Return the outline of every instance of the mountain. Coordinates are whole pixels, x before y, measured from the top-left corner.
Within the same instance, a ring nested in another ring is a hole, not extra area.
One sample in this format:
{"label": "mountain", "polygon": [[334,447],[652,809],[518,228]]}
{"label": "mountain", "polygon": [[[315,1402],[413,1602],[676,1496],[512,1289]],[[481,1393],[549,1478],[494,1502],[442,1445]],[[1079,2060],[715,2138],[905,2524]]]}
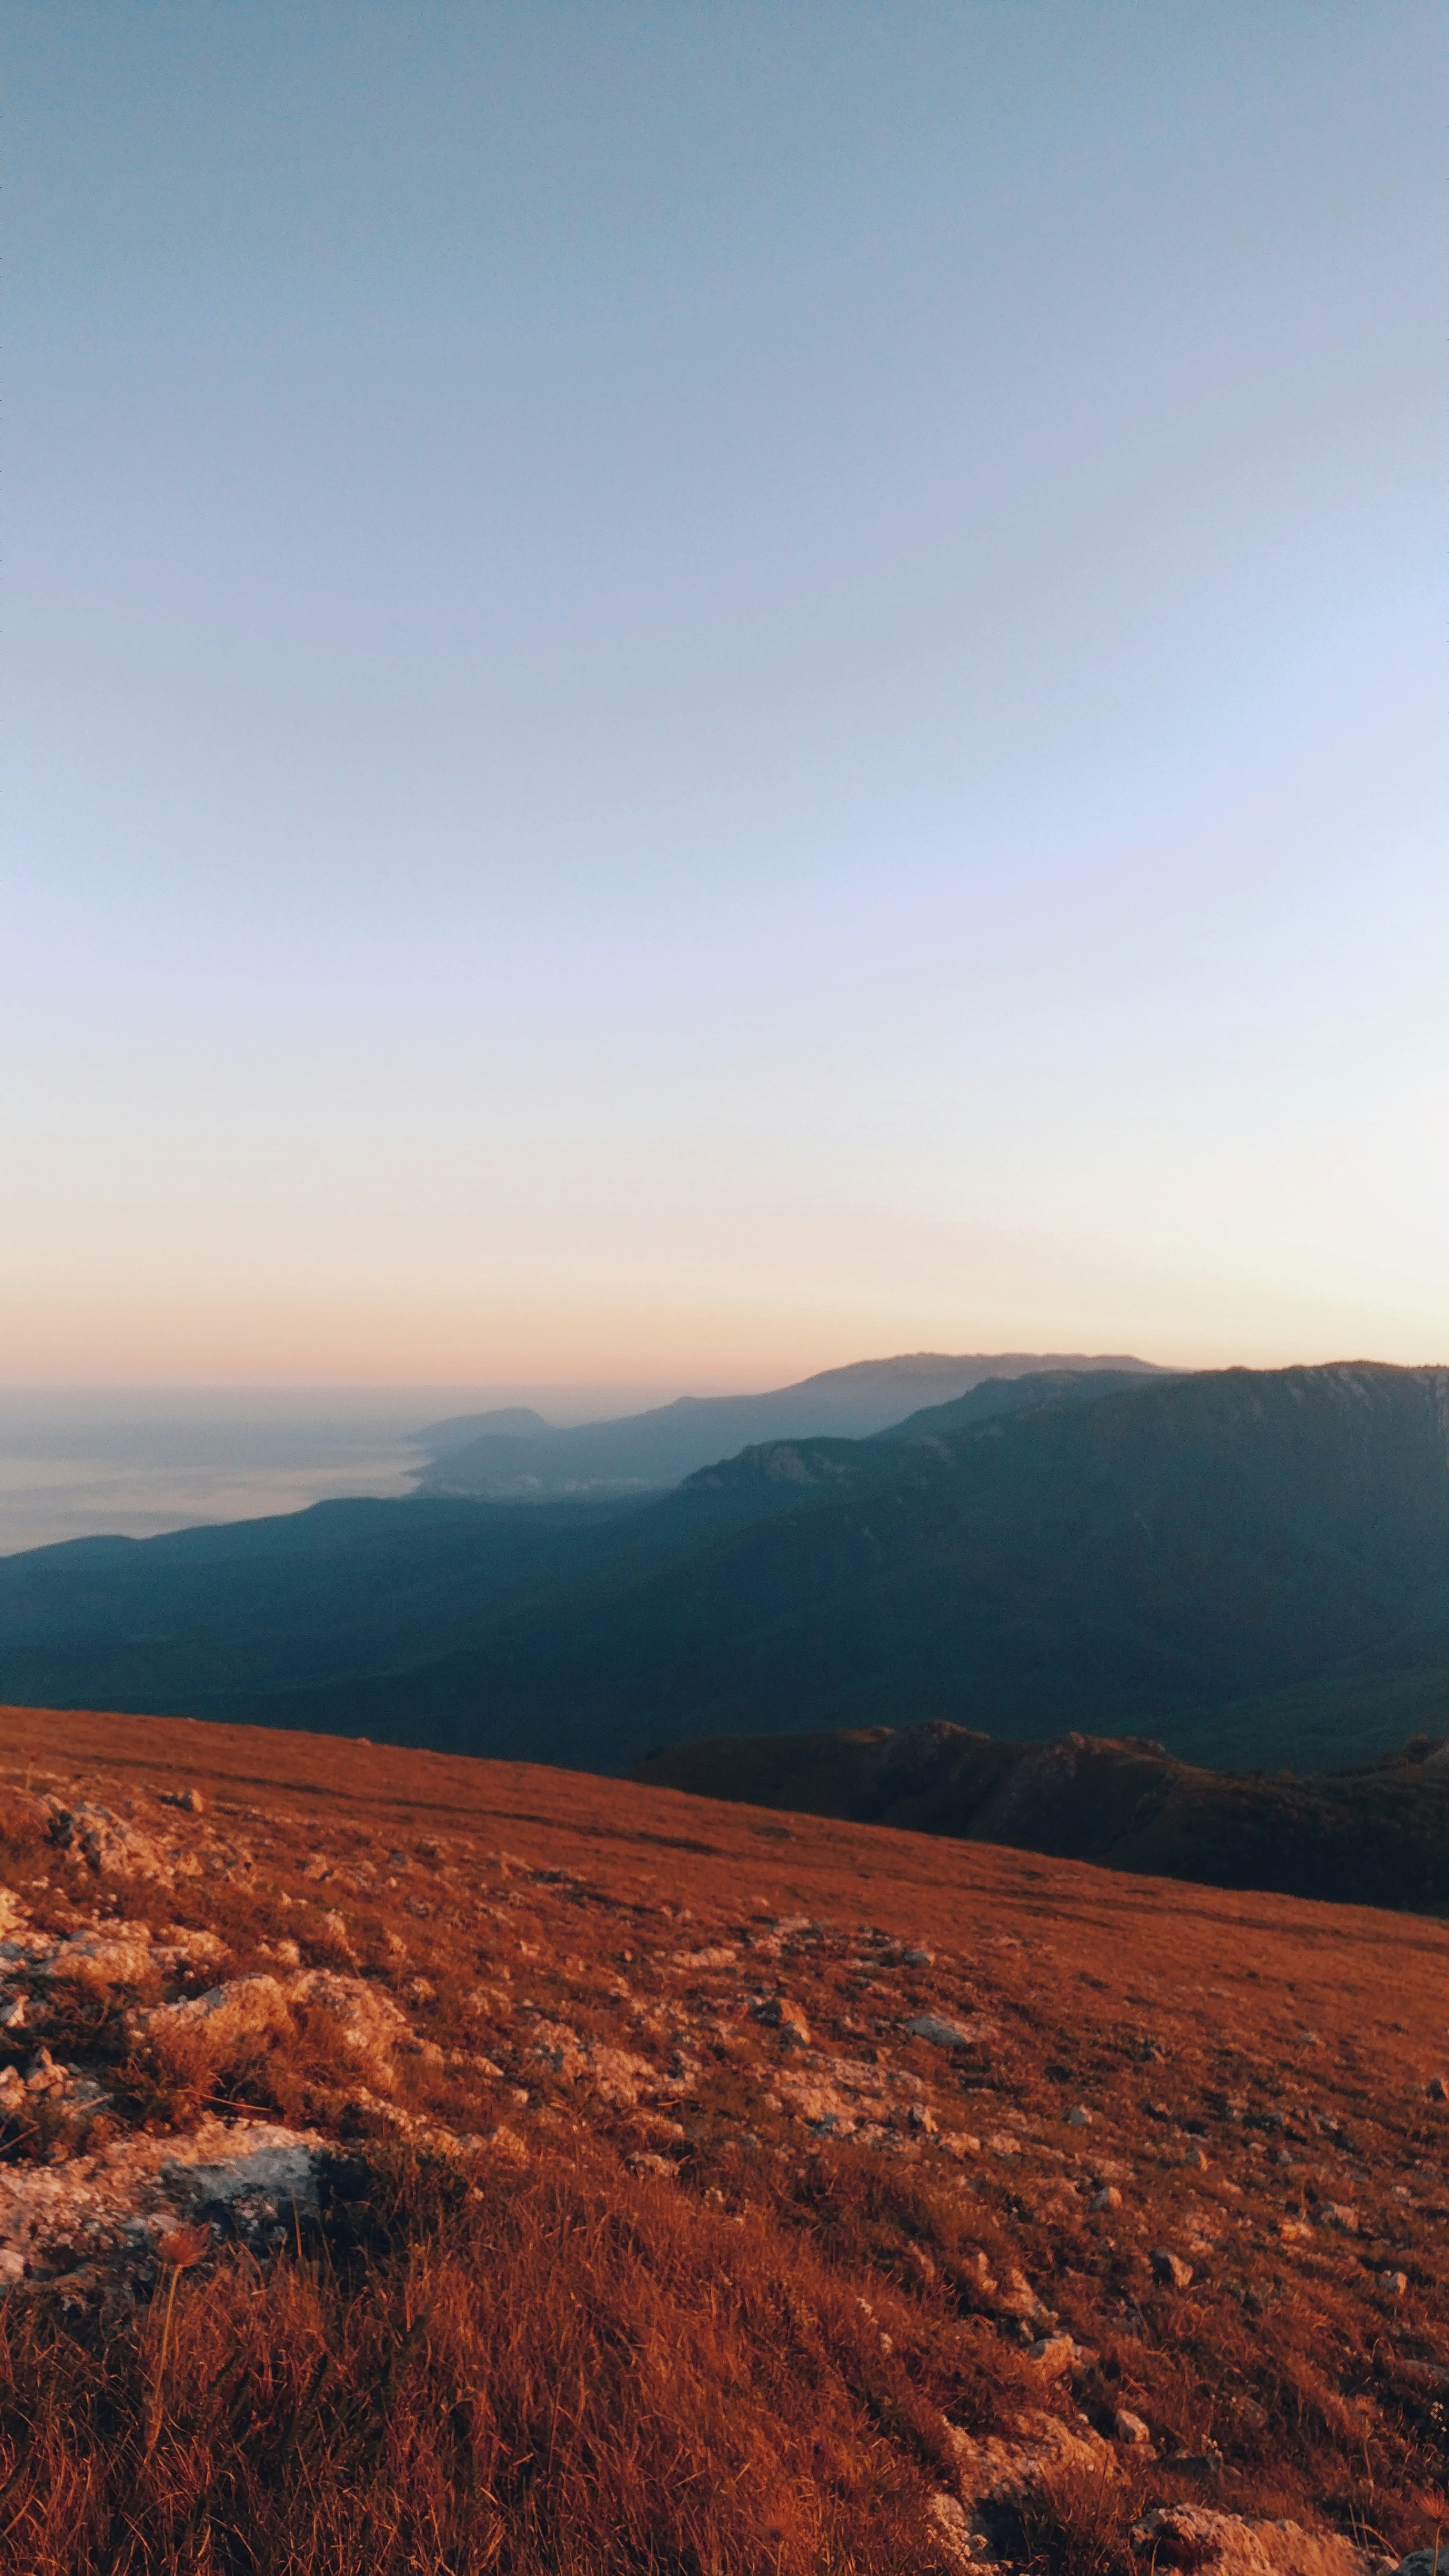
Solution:
{"label": "mountain", "polygon": [[444,1498],[328,1505],[288,1518],[136,1541],[89,1541],[0,1560],[0,1696],[23,1702],[184,1712],[621,1771],[653,1748],[704,1736],[901,1725],[932,1718],[1019,1742],[1062,1733],[1151,1734],[1192,1763],[1313,1769],[1372,1758],[1418,1727],[1441,1733],[1449,1699],[1449,1371],[1349,1364],[1150,1379],[1082,1401],[1080,1387],[969,1426],[902,1440],[807,1438],[758,1444],[647,1502],[502,1504]]}
{"label": "mountain", "polygon": [[0,2060],[5,2576],[835,2576],[1430,2576],[1443,2473],[1444,2329],[1449,2283],[1442,2175],[1446,1926],[1420,1918],[1240,1894],[563,1773],[247,1729],[0,1709],[0,1919],[6,1930]]}
{"label": "mountain", "polygon": [[[924,1408],[872,1435],[878,1441],[928,1440],[948,1432],[972,1429],[1010,1414],[1032,1410],[1049,1401],[1091,1402],[1103,1395],[1131,1391],[1142,1384],[1138,1368],[1085,1366],[1039,1370],[1013,1377],[982,1380],[968,1392],[946,1402]],[[1158,1383],[1178,1373],[1164,1370],[1156,1373]]]}
{"label": "mountain", "polygon": [[1374,1768],[1318,1777],[1240,1775],[1186,1765],[1147,1739],[1108,1740],[1074,1733],[1042,1744],[1009,1743],[936,1721],[906,1728],[722,1738],[678,1745],[646,1755],[629,1775],[646,1785],[795,1813],[881,1824],[1231,1888],[1257,1889],[1334,1902],[1440,1910],[1449,1905],[1449,1748],[1424,1740]]}
{"label": "mountain", "polygon": [[545,1439],[557,1436],[555,1427],[533,1408],[520,1406],[495,1409],[484,1413],[450,1418],[425,1427],[416,1436],[416,1445],[435,1456],[441,1456],[482,1436],[510,1438]]}
{"label": "mountain", "polygon": [[924,1353],[839,1367],[769,1394],[685,1399],[637,1415],[560,1430],[542,1423],[532,1435],[522,1428],[520,1412],[457,1418],[420,1434],[420,1444],[434,1449],[433,1463],[418,1473],[419,1492],[522,1501],[569,1496],[600,1498],[667,1490],[693,1471],[750,1443],[807,1435],[863,1438],[898,1421],[903,1414],[959,1397],[985,1380],[1017,1379],[1029,1373],[1109,1370],[1146,1378],[1157,1374],[1152,1364],[1129,1358],[1048,1357],[1018,1354],[948,1356]]}

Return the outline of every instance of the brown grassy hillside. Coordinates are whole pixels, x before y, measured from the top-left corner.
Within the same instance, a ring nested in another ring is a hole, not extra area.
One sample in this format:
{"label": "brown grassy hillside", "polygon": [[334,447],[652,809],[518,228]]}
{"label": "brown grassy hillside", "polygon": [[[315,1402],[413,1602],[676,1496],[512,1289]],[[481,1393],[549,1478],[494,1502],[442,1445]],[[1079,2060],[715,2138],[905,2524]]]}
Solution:
{"label": "brown grassy hillside", "polygon": [[1442,2179],[1449,1930],[1411,1918],[1217,1891],[535,1769],[177,1721],[0,1712],[0,1875],[12,1893],[0,1997],[0,2568],[42,2571],[654,2571],[671,2576],[925,2575],[992,2563],[1094,2576],[1171,2564],[1354,2576],[1427,2541],[1449,2513],[1444,2461],[1449,2194]]}

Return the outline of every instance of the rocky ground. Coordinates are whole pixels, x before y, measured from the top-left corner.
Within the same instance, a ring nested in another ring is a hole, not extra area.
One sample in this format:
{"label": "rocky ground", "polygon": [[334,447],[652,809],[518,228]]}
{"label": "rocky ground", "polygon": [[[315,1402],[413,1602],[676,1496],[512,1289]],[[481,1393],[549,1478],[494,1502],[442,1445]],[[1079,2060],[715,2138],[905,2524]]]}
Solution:
{"label": "rocky ground", "polygon": [[[1202,1890],[562,1775],[238,1730],[11,1712],[0,1815],[0,2311],[18,2331],[134,2339],[138,2392],[156,2384],[156,2335],[209,2296],[279,2297],[290,2268],[354,2259],[401,2156],[504,2234],[519,2209],[565,2187],[670,2238],[678,2316],[724,2302],[745,2409],[760,2336],[744,2311],[788,2281],[794,2376],[887,2479],[911,2568],[1196,2566],[1257,2576],[1367,2576],[1435,2543],[1445,2499],[1448,1938],[1439,1924]],[[874,2566],[839,2496],[798,2536],[781,2504],[774,2562],[731,2534],[733,2506],[700,2507],[718,2569]],[[374,2554],[378,2566],[550,2564],[515,2551],[495,2479],[489,2509],[459,2501],[451,2554]],[[129,2566],[324,2565],[223,2546],[203,2501]],[[0,2490],[23,2498],[5,2564],[36,2565],[13,2369]],[[635,2537],[598,2566],[705,2568],[701,2544]],[[158,2399],[145,2471],[185,2429]]]}

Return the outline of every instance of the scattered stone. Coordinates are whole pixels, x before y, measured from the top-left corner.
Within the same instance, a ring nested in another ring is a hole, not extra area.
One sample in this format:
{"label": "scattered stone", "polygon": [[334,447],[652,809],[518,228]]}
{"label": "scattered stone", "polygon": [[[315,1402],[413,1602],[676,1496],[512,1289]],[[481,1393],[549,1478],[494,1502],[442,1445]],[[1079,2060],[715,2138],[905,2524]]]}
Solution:
{"label": "scattered stone", "polygon": [[1120,2442],[1129,2446],[1140,2447],[1150,2443],[1150,2430],[1144,2419],[1127,2409],[1118,2408],[1114,2417],[1114,2436]]}
{"label": "scattered stone", "polygon": [[1050,2485],[1060,2474],[1085,2471],[1097,2482],[1115,2478],[1118,2467],[1110,2446],[1087,2427],[1072,2427],[1052,2416],[1027,2411],[1017,2419],[1016,2431],[1021,2438],[1014,2441],[995,2436],[977,2438],[948,2423],[945,2432],[953,2455],[958,2499],[968,2512],[983,2503],[1008,2502]]}
{"label": "scattered stone", "polygon": [[1374,2275],[1378,2286],[1389,2296],[1396,2299],[1403,2296],[1408,2287],[1407,2274],[1398,2270],[1385,2270]]}
{"label": "scattered stone", "polygon": [[995,2026],[976,2017],[963,2024],[935,2013],[925,2012],[912,2017],[904,2023],[907,2035],[920,2038],[937,2047],[949,2050],[974,2047],[979,2039],[992,2032]]}
{"label": "scattered stone", "polygon": [[1318,2203],[1317,2216],[1319,2224],[1335,2228],[1343,2232],[1356,2233],[1359,2227],[1359,2212],[1355,2206],[1331,2202]]}
{"label": "scattered stone", "polygon": [[1098,2212],[1106,2212],[1120,2209],[1123,2205],[1123,2196],[1119,2188],[1111,2184],[1105,2184],[1093,2194],[1090,2203],[1091,2210]]}
{"label": "scattered stone", "polygon": [[[256,2244],[271,2244],[292,2231],[294,2207],[306,2212],[316,2206],[316,2159],[329,2151],[319,2134],[261,2122],[231,2126],[210,2115],[186,2138],[161,2138],[133,2132],[98,2151],[57,2164],[0,2166],[0,2250],[17,2258],[27,2272],[41,2276],[70,2269],[77,2260],[130,2255],[149,2260],[154,2239],[201,2215]],[[16,2278],[13,2262],[3,2268]]]}
{"label": "scattered stone", "polygon": [[95,1873],[123,1874],[170,1884],[177,1872],[155,1839],[101,1805],[85,1801],[72,1810],[58,1808],[51,1819],[51,1837],[64,1849],[77,1853]]}
{"label": "scattered stone", "polygon": [[1186,2289],[1194,2278],[1193,2267],[1166,2247],[1152,2250],[1150,2260],[1154,2277],[1161,2283],[1178,2290]]}
{"label": "scattered stone", "polygon": [[137,2016],[138,2025],[151,2039],[161,2039],[173,2031],[205,2027],[210,2044],[219,2052],[245,2039],[291,2036],[294,2027],[283,1985],[273,1974],[260,1973],[223,1983],[194,1998],[158,2007]]}
{"label": "scattered stone", "polygon": [[245,2152],[212,2165],[171,2160],[161,2167],[160,2182],[179,2206],[198,2218],[226,2216],[242,2232],[253,2238],[260,2228],[284,2219],[316,2215],[318,2204],[314,2147],[293,2137],[268,2145],[249,2138]]}
{"label": "scattered stone", "polygon": [[[1000,2287],[996,2294],[996,2304],[1004,2313],[1016,2317],[1024,2323],[1033,2323],[1047,2318],[1049,2313],[1021,2271],[1013,2266],[1003,2271]],[[983,2284],[991,2278],[986,2271],[984,2255],[978,2258]]]}
{"label": "scattered stone", "polygon": [[964,2511],[958,2501],[945,2491],[937,2491],[929,2498],[928,2511],[935,2528],[935,2542],[953,2566],[967,2576],[981,2565],[976,2542]]}
{"label": "scattered stone", "polygon": [[1092,2125],[1094,2115],[1086,2106],[1078,2104],[1071,2109],[1067,2116],[1067,2125],[1080,2128]]}
{"label": "scattered stone", "polygon": [[798,2006],[779,1996],[773,1996],[752,2006],[752,2017],[765,2027],[778,2030],[787,2041],[800,2045],[809,2046],[810,2034],[808,2021]]}
{"label": "scattered stone", "polygon": [[1290,2521],[1252,2521],[1199,2506],[1180,2504],[1154,2509],[1132,2528],[1132,2542],[1151,2563],[1201,2572],[1199,2576],[1370,2576],[1380,2563],[1376,2556],[1335,2535],[1312,2532]]}
{"label": "scattered stone", "polygon": [[1424,2089],[1428,2098],[1437,2101],[1449,2101],[1449,2080],[1442,2074],[1436,2074],[1429,2080]]}

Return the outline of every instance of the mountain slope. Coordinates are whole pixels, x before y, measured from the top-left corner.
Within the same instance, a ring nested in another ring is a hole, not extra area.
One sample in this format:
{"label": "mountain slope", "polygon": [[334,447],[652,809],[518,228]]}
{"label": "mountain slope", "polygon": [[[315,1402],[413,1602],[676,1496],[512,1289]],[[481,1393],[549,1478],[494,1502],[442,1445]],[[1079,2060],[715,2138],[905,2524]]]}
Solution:
{"label": "mountain slope", "polygon": [[1436,1717],[1449,1657],[1449,1372],[1351,1364],[1276,1372],[1227,1371],[1144,1385],[1087,1403],[1056,1396],[1029,1411],[909,1441],[816,1439],[760,1444],[643,1506],[508,1508],[460,1502],[327,1506],[289,1522],[38,1552],[0,1564],[0,1690],[17,1699],[171,1709],[616,1769],[658,1745],[704,1735],[946,1719],[1002,1736],[1150,1731],[1180,1752],[1251,1764],[1364,1759]]}
{"label": "mountain slope", "polygon": [[1445,1926],[1418,1919],[1183,1887],[877,1827],[794,1818],[616,1782],[232,1728],[0,1709],[0,1915],[6,1927],[0,2058],[0,2414],[5,2576],[561,2576],[1045,2576],[1116,2576],[1178,2566],[1205,2576],[1389,2576],[1441,2521],[1449,2254],[1442,2189]]}
{"label": "mountain slope", "polygon": [[[1255,1694],[1449,1668],[1449,1466],[1446,1462],[1446,1373],[1350,1364],[1318,1370],[1215,1373],[1081,1405],[1057,1404],[929,1444],[772,1443],[708,1470],[599,1542],[591,1591],[499,1629],[485,1644],[419,1672],[409,1718],[438,1742],[537,1746],[543,1725],[556,1758],[609,1767],[683,1736],[939,1716],[1021,1738],[1075,1725],[1100,1733],[1147,1725],[1188,1753],[1203,1717]],[[654,1564],[687,1511],[700,1510],[697,1548]],[[718,1537],[712,1514],[729,1511],[738,1525]],[[357,1701],[382,1717],[388,1693]]]}
{"label": "mountain slope", "polygon": [[[1109,1394],[1134,1391],[1141,1386],[1141,1372],[1115,1367],[1039,1369],[1017,1377],[985,1379],[967,1392],[944,1403],[926,1407],[872,1435],[878,1441],[926,1440],[944,1433],[974,1429],[1014,1413],[1030,1411],[1050,1401],[1090,1402]],[[1162,1370],[1155,1381],[1162,1383],[1180,1373]]]}
{"label": "mountain slope", "polygon": [[1175,1760],[1156,1742],[1069,1736],[1025,1746],[929,1721],[911,1728],[718,1738],[666,1748],[639,1761],[631,1775],[642,1783],[778,1809],[994,1843],[1165,1877],[1342,1902],[1442,1911],[1449,1907],[1449,1750],[1424,1747],[1373,1769],[1316,1778],[1209,1771]]}
{"label": "mountain slope", "polygon": [[689,1398],[634,1416],[520,1437],[520,1426],[495,1415],[478,1417],[478,1435],[470,1438],[466,1418],[449,1421],[420,1436],[442,1443],[431,1465],[419,1474],[419,1491],[512,1500],[578,1495],[597,1497],[665,1490],[698,1468],[749,1443],[808,1435],[861,1438],[896,1422],[903,1414],[959,1396],[983,1381],[1018,1378],[1030,1372],[1101,1370],[1151,1377],[1153,1365],[1132,1359],[916,1354],[844,1366],[767,1394],[703,1399]]}

